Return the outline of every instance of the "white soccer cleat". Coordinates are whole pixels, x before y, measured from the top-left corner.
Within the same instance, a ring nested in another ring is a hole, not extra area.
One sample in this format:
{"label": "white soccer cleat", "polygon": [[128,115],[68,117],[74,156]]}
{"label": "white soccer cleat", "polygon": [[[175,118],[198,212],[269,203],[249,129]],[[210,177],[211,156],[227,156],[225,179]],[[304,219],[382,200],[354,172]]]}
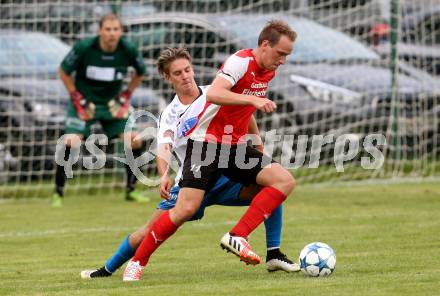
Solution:
{"label": "white soccer cleat", "polygon": [[237,236],[232,236],[227,232],[222,238],[220,243],[221,249],[225,249],[229,252],[231,252],[240,258],[240,260],[247,264],[256,265],[260,263],[261,259],[256,253],[252,251],[250,245],[245,238]]}
{"label": "white soccer cleat", "polygon": [[287,258],[287,256],[278,249],[275,249],[269,253],[266,261],[267,270],[270,272],[276,271],[295,272],[300,271],[300,265],[291,261],[291,260]]}
{"label": "white soccer cleat", "polygon": [[140,265],[139,261],[134,261],[130,260],[127,265],[125,270],[123,274],[123,281],[139,281],[142,275],[145,268],[144,266]]}

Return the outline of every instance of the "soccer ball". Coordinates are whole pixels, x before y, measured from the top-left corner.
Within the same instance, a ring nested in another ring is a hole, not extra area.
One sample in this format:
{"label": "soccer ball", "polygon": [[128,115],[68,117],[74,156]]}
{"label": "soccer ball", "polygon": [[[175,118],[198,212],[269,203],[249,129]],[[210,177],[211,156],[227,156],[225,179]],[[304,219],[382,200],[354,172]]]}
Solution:
{"label": "soccer ball", "polygon": [[320,242],[314,242],[305,246],[300,253],[299,260],[301,269],[306,275],[315,277],[326,276],[330,275],[334,271],[336,263],[336,255],[333,249],[328,245],[324,243]]}

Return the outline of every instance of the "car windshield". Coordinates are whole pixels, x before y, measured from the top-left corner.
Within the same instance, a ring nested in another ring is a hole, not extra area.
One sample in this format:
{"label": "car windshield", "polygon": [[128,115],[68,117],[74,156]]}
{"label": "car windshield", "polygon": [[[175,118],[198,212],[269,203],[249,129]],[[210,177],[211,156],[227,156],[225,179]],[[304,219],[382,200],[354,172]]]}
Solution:
{"label": "car windshield", "polygon": [[15,31],[9,32],[0,32],[0,76],[16,76],[38,74],[55,74],[62,60],[69,50],[69,46],[54,37],[41,33],[23,33]]}
{"label": "car windshield", "polygon": [[[281,16],[282,19],[288,22],[291,27],[298,33],[298,37],[295,43],[293,53],[288,57],[288,61],[294,63],[310,63],[324,61],[357,60],[365,60],[380,59],[377,54],[356,40],[342,33],[309,20],[302,18],[285,17]],[[242,16],[233,16],[219,19],[219,23],[227,31],[232,33],[236,39],[244,43],[243,45],[249,48],[254,48],[257,43],[258,36],[260,31],[268,20],[276,18],[276,16],[266,17],[251,17],[240,15]]]}

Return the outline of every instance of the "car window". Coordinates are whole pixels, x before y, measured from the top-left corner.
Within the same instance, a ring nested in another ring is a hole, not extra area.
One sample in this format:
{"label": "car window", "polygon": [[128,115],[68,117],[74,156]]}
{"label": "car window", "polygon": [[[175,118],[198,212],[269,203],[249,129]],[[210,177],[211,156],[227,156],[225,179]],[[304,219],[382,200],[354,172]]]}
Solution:
{"label": "car window", "polygon": [[294,54],[290,56],[289,60],[293,62],[306,62],[329,61],[361,59],[376,59],[379,57],[374,52],[356,40],[343,33],[337,31],[306,20],[300,20],[291,22],[292,27],[298,32],[298,39],[295,45]]}
{"label": "car window", "polygon": [[159,54],[161,50],[161,46],[165,40],[166,30],[165,24],[161,23],[146,23],[144,24],[139,24],[133,25],[128,28],[127,37],[138,49],[142,54],[144,58],[151,59],[155,59]]}
{"label": "car window", "polygon": [[[290,55],[288,61],[296,63],[307,63],[323,61],[353,60],[358,59],[364,60],[379,59],[378,55],[370,49],[358,41],[343,33],[321,25],[315,22],[302,18],[284,18],[298,34],[294,47],[294,54]],[[256,46],[259,33],[261,29],[267,21],[275,17],[272,16],[262,17],[261,16],[251,17],[243,15],[228,17],[222,17],[217,22],[222,26],[224,31],[233,33],[235,42],[240,41],[245,47],[252,48]]]}
{"label": "car window", "polygon": [[69,50],[69,46],[54,38],[43,34],[37,33],[27,34],[8,33],[0,35],[0,75],[24,75],[32,73],[55,73],[60,63]]}
{"label": "car window", "polygon": [[215,66],[214,56],[220,53],[230,53],[237,49],[228,42],[220,35],[208,29],[193,24],[176,22],[158,22],[156,23],[148,23],[131,25],[128,33],[128,37],[139,49],[142,53],[144,58],[149,59],[156,59],[162,49],[166,46],[184,46],[188,49],[192,56],[195,65]]}

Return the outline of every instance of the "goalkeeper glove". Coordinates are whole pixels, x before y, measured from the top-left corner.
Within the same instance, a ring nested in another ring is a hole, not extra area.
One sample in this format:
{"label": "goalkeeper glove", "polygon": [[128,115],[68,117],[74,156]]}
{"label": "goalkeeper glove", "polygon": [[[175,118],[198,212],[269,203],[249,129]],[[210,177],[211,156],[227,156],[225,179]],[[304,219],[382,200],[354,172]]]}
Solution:
{"label": "goalkeeper glove", "polygon": [[76,90],[72,92],[71,91],[70,96],[73,104],[77,112],[78,116],[81,120],[87,121],[92,119],[95,115],[96,107],[93,102],[88,102],[79,91]]}
{"label": "goalkeeper glove", "polygon": [[119,119],[127,118],[130,110],[130,105],[129,103],[132,92],[131,91],[127,89],[127,90],[123,91],[118,97],[109,101],[108,104],[109,109],[113,117]]}

